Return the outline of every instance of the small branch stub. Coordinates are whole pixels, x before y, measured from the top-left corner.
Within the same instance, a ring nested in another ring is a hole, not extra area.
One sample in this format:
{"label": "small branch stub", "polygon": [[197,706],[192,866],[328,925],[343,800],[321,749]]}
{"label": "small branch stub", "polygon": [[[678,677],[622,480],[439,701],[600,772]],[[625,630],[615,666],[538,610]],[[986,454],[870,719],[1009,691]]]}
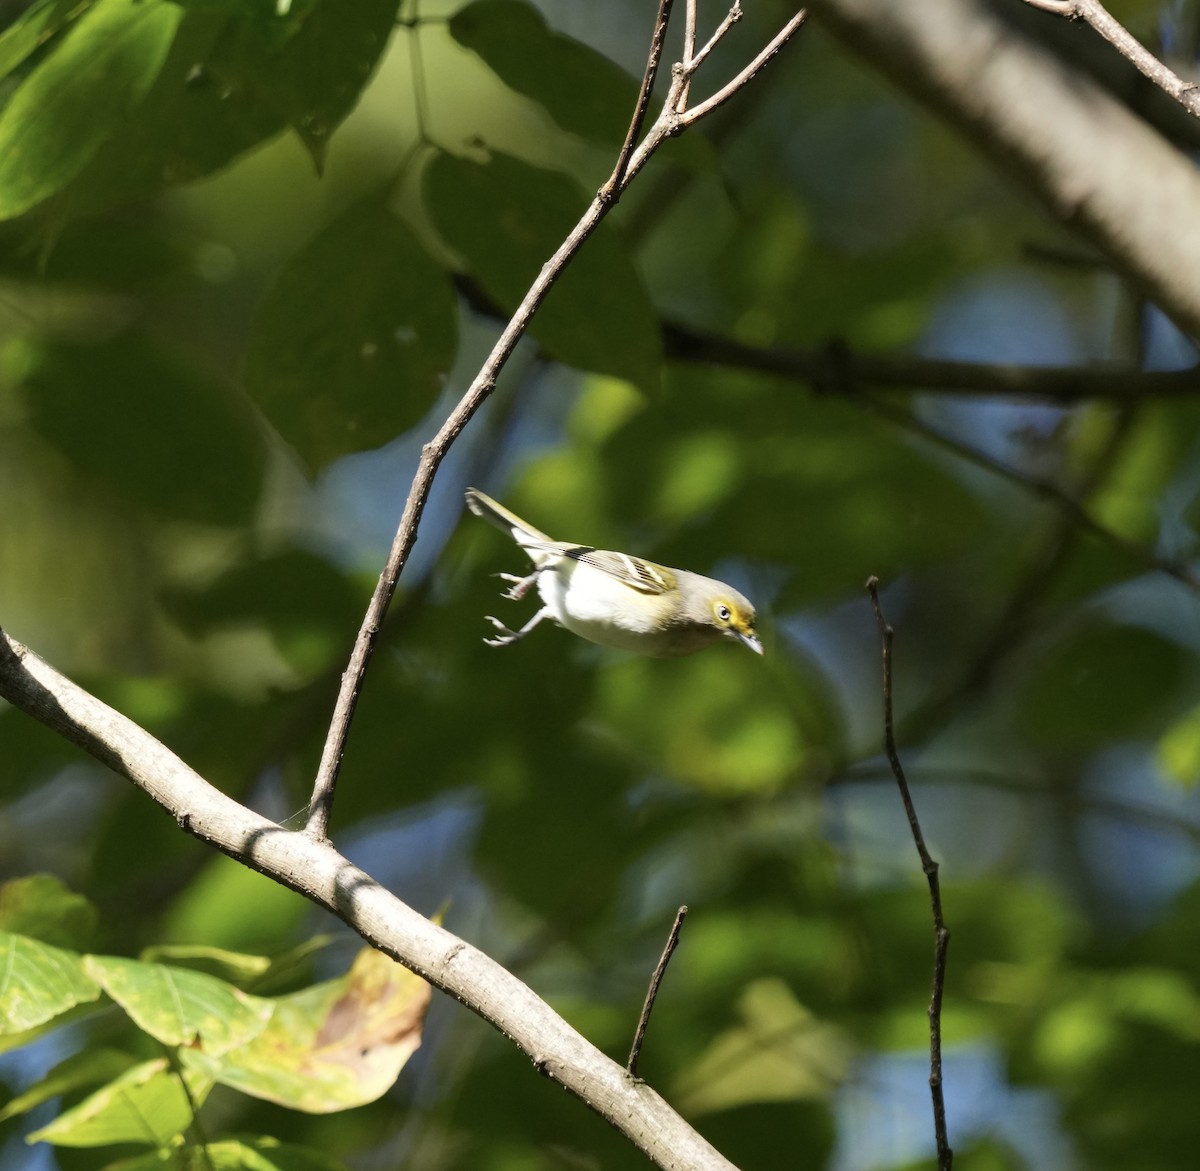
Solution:
{"label": "small branch stub", "polygon": [[626,1068],[631,1078],[637,1078],[637,1066],[650,1016],[657,997],[660,985],[668,964],[678,944],[681,929],[689,908],[685,905],[679,908],[663,951],[652,976],[645,1000],[639,1019]]}

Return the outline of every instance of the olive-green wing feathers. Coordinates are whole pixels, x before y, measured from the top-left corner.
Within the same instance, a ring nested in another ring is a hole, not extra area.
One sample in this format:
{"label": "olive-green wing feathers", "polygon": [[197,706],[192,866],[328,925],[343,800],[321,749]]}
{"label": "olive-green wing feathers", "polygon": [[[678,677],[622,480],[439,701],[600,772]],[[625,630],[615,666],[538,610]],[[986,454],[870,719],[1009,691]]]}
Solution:
{"label": "olive-green wing feathers", "polygon": [[563,549],[565,555],[602,572],[641,592],[652,595],[664,594],[676,588],[677,582],[675,574],[669,569],[626,554],[580,546]]}

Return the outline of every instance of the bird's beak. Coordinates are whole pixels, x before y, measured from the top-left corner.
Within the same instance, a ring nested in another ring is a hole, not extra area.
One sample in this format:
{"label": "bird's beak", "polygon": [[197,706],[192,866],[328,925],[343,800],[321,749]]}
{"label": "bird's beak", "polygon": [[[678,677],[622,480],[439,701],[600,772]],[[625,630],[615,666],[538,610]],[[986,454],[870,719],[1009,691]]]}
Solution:
{"label": "bird's beak", "polygon": [[736,631],[735,634],[737,639],[758,655],[764,655],[764,648],[759,638],[754,632],[744,631]]}

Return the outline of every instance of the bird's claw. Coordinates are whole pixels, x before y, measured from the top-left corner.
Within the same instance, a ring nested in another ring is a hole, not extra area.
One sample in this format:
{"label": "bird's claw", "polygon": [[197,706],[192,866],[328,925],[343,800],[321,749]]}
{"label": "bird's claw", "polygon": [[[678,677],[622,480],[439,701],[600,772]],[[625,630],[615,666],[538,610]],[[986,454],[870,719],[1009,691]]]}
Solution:
{"label": "bird's claw", "polygon": [[537,577],[536,573],[526,577],[508,573],[499,573],[492,575],[512,584],[510,588],[502,593],[502,597],[508,600],[519,601],[527,594]]}
{"label": "bird's claw", "polygon": [[501,647],[509,645],[519,640],[522,635],[511,630],[495,617],[487,614],[485,618],[501,633],[498,637],[484,639],[485,644],[494,647]]}

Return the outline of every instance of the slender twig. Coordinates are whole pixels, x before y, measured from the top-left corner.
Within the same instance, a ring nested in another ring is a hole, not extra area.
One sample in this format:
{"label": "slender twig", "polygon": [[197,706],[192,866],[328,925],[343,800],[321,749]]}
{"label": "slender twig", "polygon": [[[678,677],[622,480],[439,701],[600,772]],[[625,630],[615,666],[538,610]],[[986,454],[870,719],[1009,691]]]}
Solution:
{"label": "slender twig", "polygon": [[685,16],[684,39],[681,63],[685,69],[690,69],[694,60],[698,18],[698,0],[686,0]]}
{"label": "slender twig", "polygon": [[740,0],[735,1],[718,27],[705,45],[688,60],[684,64],[685,72],[694,73],[727,33],[732,26],[743,18],[743,12],[740,6]]}
{"label": "slender twig", "polygon": [[687,905],[679,907],[672,927],[660,958],[653,973],[636,1029],[626,1068],[630,1077],[637,1078],[637,1066],[650,1016],[656,1000],[661,982],[669,962],[678,944],[681,928],[688,911]]}
{"label": "slender twig", "polygon": [[897,750],[894,732],[892,692],[892,647],[894,631],[885,619],[879,602],[877,577],[871,576],[866,583],[881,637],[882,679],[885,751],[898,786],[912,835],[930,891],[935,943],[931,998],[928,1010],[930,1034],[930,1083],[939,1171],[950,1171],[954,1155],[948,1141],[942,1081],[941,1016],[946,966],[946,957],[950,933],[944,922],[937,863],[928,851]]}
{"label": "slender twig", "polygon": [[659,5],[642,82],[634,113],[612,174],[601,190],[601,196],[614,202],[622,190],[630,158],[639,138],[652,94],[660,63],[667,29],[674,0],[659,0]]}
{"label": "slender twig", "polygon": [[1168,95],[1178,102],[1193,115],[1200,116],[1200,86],[1195,82],[1185,81],[1147,49],[1096,0],[1025,0],[1029,5],[1072,20],[1082,20],[1113,46],[1145,76]]}
{"label": "slender twig", "polygon": [[[793,15],[762,51],[732,80],[708,98],[680,115],[679,122],[680,128],[690,125],[704,117],[728,100],[743,87],[751,82],[758,73],[778,54],[804,23],[807,17],[807,11],[802,9]],[[705,47],[707,52],[711,45]]]}
{"label": "slender twig", "polygon": [[[529,325],[531,318],[563,271],[651,156],[668,139],[703,115],[688,110],[682,121],[670,98],[641,143],[629,153],[620,181],[612,189],[606,182],[560,247],[545,264],[502,332],[477,375],[432,439],[424,445],[389,553],[352,649],[349,664],[344,671],[312,793],[305,834],[318,841],[326,839],[337,780],[349,730],[382,623],[413,545],[433,480],[450,447],[494,389],[498,375]],[[804,15],[793,17],[760,55],[717,95],[722,102],[751,80],[798,29]],[[721,103],[711,98],[704,105],[704,114]],[[634,110],[633,122],[644,116],[644,110]]]}

